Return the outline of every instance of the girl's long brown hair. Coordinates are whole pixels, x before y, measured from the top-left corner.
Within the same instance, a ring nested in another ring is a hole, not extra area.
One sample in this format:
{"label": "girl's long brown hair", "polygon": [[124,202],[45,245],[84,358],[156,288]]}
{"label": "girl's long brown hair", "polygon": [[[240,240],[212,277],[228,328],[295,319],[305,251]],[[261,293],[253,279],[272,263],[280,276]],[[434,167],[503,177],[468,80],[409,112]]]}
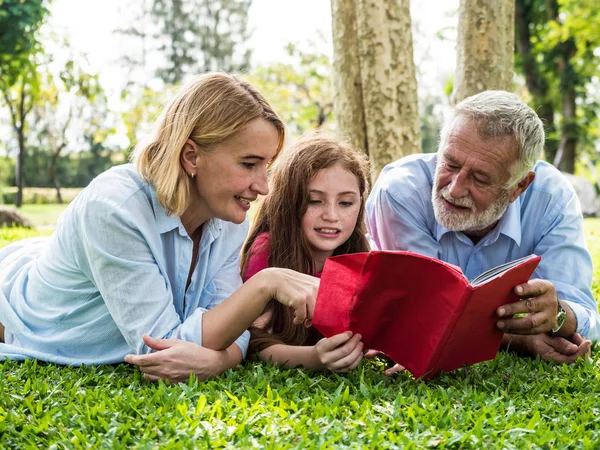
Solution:
{"label": "girl's long brown hair", "polygon": [[[308,186],[319,171],[338,164],[356,176],[358,183],[361,203],[355,229],[347,241],[335,250],[333,255],[337,255],[369,251],[364,222],[364,208],[369,187],[368,182],[369,170],[366,156],[338,138],[320,134],[314,134],[301,139],[288,149],[283,152],[274,169],[269,194],[261,204],[254,220],[252,230],[242,249],[241,262],[241,273],[245,273],[247,268],[252,246],[258,236],[266,232],[270,233],[270,252],[268,260],[269,267],[281,267],[312,275],[315,269],[309,244],[302,231],[302,219],[307,210],[309,197]],[[276,344],[299,345],[313,345],[321,336],[313,329],[293,324],[293,311],[275,301],[271,301],[265,311],[272,311],[271,318],[263,328],[250,327],[251,336],[250,349],[252,354]]]}

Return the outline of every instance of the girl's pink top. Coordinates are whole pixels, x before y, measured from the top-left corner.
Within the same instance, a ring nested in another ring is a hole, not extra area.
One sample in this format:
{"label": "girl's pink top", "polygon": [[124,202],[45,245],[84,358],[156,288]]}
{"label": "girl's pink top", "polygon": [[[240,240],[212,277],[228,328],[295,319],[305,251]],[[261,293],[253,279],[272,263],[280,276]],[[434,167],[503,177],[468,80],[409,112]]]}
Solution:
{"label": "girl's pink top", "polygon": [[[262,270],[269,267],[268,260],[271,251],[270,238],[270,233],[261,233],[255,240],[251,247],[246,271],[242,276],[243,281],[245,282],[257,273]],[[321,277],[321,272],[314,275],[319,278]]]}

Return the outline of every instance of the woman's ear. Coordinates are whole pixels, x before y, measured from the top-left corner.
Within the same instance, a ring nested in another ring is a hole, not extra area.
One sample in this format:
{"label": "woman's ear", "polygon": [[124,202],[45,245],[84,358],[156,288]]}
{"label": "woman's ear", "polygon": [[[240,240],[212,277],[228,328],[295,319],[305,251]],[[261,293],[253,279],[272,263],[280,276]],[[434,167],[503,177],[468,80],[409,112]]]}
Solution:
{"label": "woman's ear", "polygon": [[180,160],[182,167],[189,177],[195,177],[197,170],[197,158],[198,154],[197,149],[197,145],[189,138],[184,145],[181,151]]}

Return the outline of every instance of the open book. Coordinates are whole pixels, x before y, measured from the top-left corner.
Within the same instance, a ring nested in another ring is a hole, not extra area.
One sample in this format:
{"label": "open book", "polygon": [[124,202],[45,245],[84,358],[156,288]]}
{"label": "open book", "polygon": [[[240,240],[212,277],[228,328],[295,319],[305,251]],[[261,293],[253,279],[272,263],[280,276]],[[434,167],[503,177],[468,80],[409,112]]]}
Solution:
{"label": "open book", "polygon": [[406,251],[372,251],[328,258],[324,267],[313,318],[313,325],[327,337],[349,330],[361,334],[365,348],[378,350],[405,367],[417,378],[431,378],[441,371],[450,371],[465,365],[495,358],[500,345],[503,333],[496,327],[496,309],[504,304],[519,301],[512,289],[530,278],[541,258],[533,255],[493,268],[469,282],[458,267],[433,258]]}

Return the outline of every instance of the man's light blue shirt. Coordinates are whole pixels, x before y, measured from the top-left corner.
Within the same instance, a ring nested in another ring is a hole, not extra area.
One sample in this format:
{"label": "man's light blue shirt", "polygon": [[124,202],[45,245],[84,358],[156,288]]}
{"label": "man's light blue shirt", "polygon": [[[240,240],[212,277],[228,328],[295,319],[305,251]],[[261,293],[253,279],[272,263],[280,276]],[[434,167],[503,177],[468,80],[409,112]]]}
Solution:
{"label": "man's light blue shirt", "polygon": [[471,279],[491,268],[534,253],[543,257],[532,277],[552,281],[560,299],[566,301],[575,313],[578,332],[590,339],[600,340],[600,326],[598,308],[591,291],[593,269],[591,257],[587,249],[582,227],[583,219],[579,202],[573,189],[564,176],[550,164],[540,161],[534,166],[535,180],[508,208],[496,227],[475,245],[464,233],[450,231],[439,224],[435,219],[431,198],[437,154],[408,156],[386,166],[377,181],[366,204],[366,221],[372,248],[383,250],[408,250],[442,260],[460,267],[467,278]]}
{"label": "man's light blue shirt", "polygon": [[[202,314],[220,303],[241,286],[239,255],[248,230],[248,222],[238,225],[214,218],[203,225],[197,261],[187,292],[186,287],[193,251],[193,243],[178,217],[169,217],[157,200],[154,188],[140,177],[132,164],[112,168],[95,179],[69,206],[60,219],[55,233],[50,237],[21,241],[0,249],[0,321],[5,327],[5,344],[0,344],[0,354],[12,359],[34,358],[62,364],[99,364],[121,362],[128,353],[145,353],[150,351],[141,338],[144,333],[157,338],[177,338],[202,345]],[[236,342],[245,356],[249,335],[246,331]]]}

